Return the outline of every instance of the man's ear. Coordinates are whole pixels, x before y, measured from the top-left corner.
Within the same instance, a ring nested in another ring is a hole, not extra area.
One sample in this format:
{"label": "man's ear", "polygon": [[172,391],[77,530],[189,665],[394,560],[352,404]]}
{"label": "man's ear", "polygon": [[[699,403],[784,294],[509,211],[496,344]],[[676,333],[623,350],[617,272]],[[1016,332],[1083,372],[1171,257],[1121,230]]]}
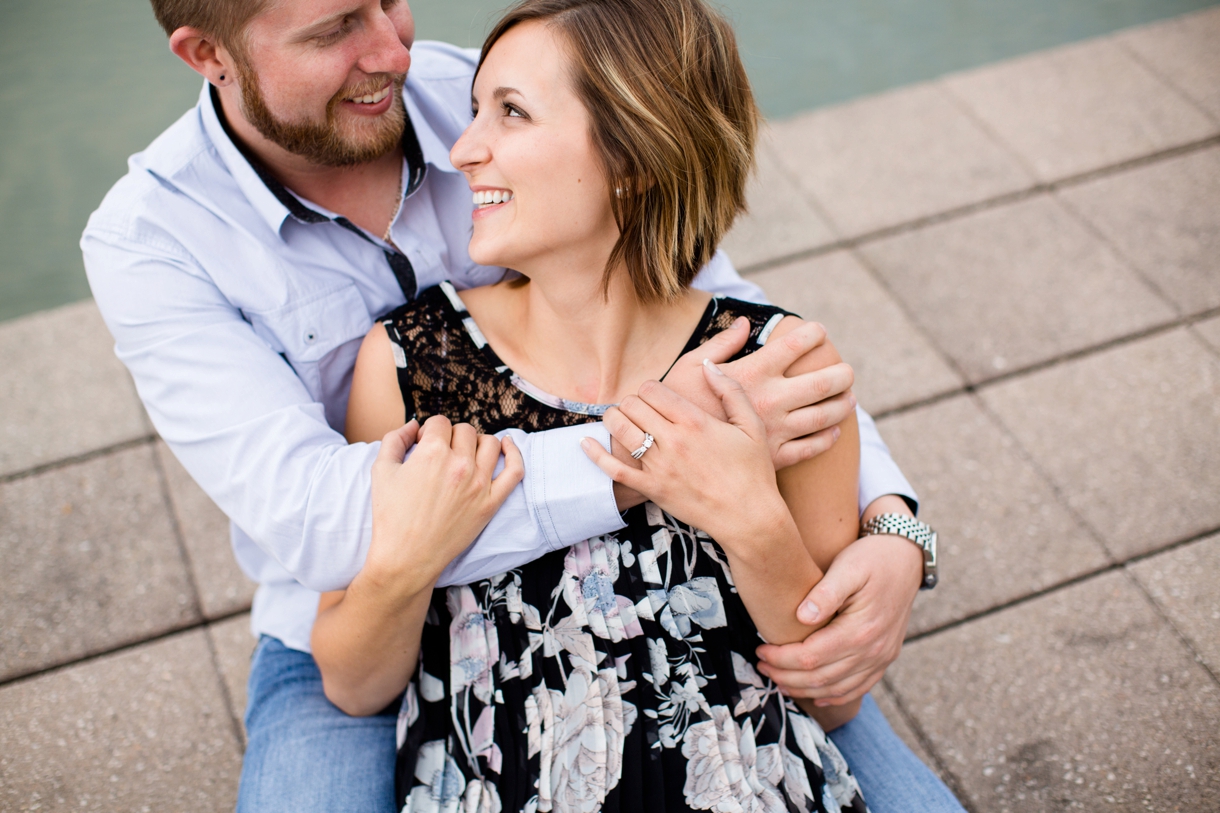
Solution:
{"label": "man's ear", "polygon": [[236,81],[235,64],[231,54],[211,36],[194,27],[185,26],[177,29],[170,35],[169,42],[170,50],[191,68],[217,87],[223,87]]}

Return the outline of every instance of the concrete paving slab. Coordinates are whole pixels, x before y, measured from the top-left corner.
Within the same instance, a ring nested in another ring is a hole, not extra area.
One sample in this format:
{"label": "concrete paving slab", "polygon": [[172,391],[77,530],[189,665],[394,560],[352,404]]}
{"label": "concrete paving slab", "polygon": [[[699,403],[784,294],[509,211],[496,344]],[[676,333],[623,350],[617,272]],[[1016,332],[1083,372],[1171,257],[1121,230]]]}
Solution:
{"label": "concrete paving slab", "polygon": [[978,813],[1021,813],[1050,810],[1209,811],[1220,794],[1220,689],[1123,572],[1113,572],[909,645],[889,673],[889,681],[954,774],[970,808]]}
{"label": "concrete paving slab", "polygon": [[5,589],[0,597],[0,681],[137,641],[199,620],[182,554],[174,534],[150,447],[145,445],[0,485],[0,545],[6,574]]}
{"label": "concrete paving slab", "polygon": [[207,629],[216,653],[221,676],[227,691],[232,716],[238,722],[244,742],[244,717],[247,701],[247,687],[251,658],[257,642],[251,632],[249,614],[243,614],[226,620],[210,624]]}
{"label": "concrete paving slab", "polygon": [[207,811],[233,811],[240,768],[240,752],[203,631],[195,631],[0,688],[0,808],[9,811]]}
{"label": "concrete paving slab", "polygon": [[1059,501],[1052,489],[1023,457],[1014,443],[969,396],[962,396],[884,419],[879,426],[894,455],[921,498],[921,517],[939,531],[941,581],[933,591],[922,593],[916,602],[910,626],[911,634],[925,632],[1022,597],[1107,565],[1111,561],[1102,547]]}
{"label": "concrete paving slab", "polygon": [[762,131],[756,154],[757,165],[747,190],[748,213],[740,218],[721,244],[738,269],[746,269],[772,260],[797,254],[833,243],[837,238],[825,219],[805,197],[801,190],[776,158],[772,132],[769,127]]}
{"label": "concrete paving slab", "polygon": [[1014,150],[1042,181],[1054,181],[1206,138],[1220,131],[1220,125],[1111,39],[1100,39],[1050,50],[947,77],[943,82],[995,135]]}
{"label": "concrete paving slab", "polygon": [[960,388],[963,383],[892,298],[849,251],[840,251],[751,275],[749,279],[763,287],[772,301],[804,317],[824,324],[841,355],[852,365],[856,374],[854,390],[863,407],[876,413]]}
{"label": "concrete paving slab", "polygon": [[257,585],[246,577],[235,560],[231,545],[229,520],[194,481],[165,444],[159,439],[156,443],[156,452],[166,478],[172,505],[187,551],[199,594],[203,617],[214,618],[249,608]]}
{"label": "concrete paving slab", "polygon": [[1220,354],[1220,316],[1212,319],[1207,320],[1197,323],[1193,327],[1194,331],[1208,344]]}
{"label": "concrete paving slab", "polygon": [[1187,328],[1178,328],[981,390],[981,397],[1056,484],[1071,506],[1090,524],[1114,556],[1121,560],[1220,527],[1220,465],[1220,360]]}
{"label": "concrete paving slab", "polygon": [[1131,50],[1157,73],[1183,92],[1216,118],[1220,120],[1220,6],[1159,23],[1139,27],[1119,36],[1120,43]]}
{"label": "concrete paving slab", "polygon": [[938,84],[921,84],[817,111],[773,125],[778,157],[794,179],[815,199],[840,234],[851,237],[898,225],[1029,187],[1034,182],[1025,169],[977,125]]}
{"label": "concrete paving slab", "polygon": [[898,708],[897,702],[891,691],[882,683],[877,684],[870,692],[874,700],[894,731],[922,762],[939,775],[940,773],[936,760],[929,754],[916,734]]}
{"label": "concrete paving slab", "polygon": [[909,311],[944,352],[954,359],[970,380],[976,382],[1174,319],[1176,313],[1103,240],[1050,196],[1043,195],[863,245],[861,253],[906,304]]}
{"label": "concrete paving slab", "polygon": [[1216,535],[1128,565],[1128,570],[1146,589],[1170,620],[1214,674],[1220,675],[1220,580],[1220,535]]}
{"label": "concrete paving slab", "polygon": [[1067,204],[1082,214],[1184,313],[1197,313],[1220,304],[1220,201],[1220,146],[1170,159],[1063,190],[1060,196]]}
{"label": "concrete paving slab", "polygon": [[0,369],[0,477],[145,436],[151,432],[127,372],[113,354],[113,340],[91,300],[0,323],[0,356],[5,360]]}

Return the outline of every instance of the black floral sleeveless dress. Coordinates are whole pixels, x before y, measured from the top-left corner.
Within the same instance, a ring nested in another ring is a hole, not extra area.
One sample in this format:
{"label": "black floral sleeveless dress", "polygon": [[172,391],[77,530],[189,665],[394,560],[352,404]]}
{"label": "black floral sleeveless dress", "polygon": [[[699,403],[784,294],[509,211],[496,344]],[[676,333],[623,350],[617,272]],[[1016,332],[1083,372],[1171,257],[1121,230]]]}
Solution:
{"label": "black floral sleeveless dress", "polygon": [[[753,813],[867,811],[858,786],[840,753],[817,724],[756,671],[754,649],[762,641],[734,586],[726,556],[713,539],[648,503],[625,512],[626,527],[474,584],[436,589],[422,635],[420,669],[404,695],[399,716],[396,791],[402,813],[453,813],[641,811],[745,811]],[[516,375],[493,353],[452,287],[444,283],[385,317],[409,419],[442,414],[491,434],[510,427],[535,431],[595,421],[607,407],[569,402],[540,391]],[[691,350],[744,314],[752,325],[748,353],[763,343],[785,312],[732,299],[713,298],[683,352]]]}

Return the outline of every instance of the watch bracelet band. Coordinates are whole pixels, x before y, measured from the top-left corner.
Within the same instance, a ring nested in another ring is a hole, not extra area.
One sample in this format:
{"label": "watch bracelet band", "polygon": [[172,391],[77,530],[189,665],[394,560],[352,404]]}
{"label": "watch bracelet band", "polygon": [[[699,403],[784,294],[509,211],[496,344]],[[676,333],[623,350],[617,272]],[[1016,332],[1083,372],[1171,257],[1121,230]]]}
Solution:
{"label": "watch bracelet band", "polygon": [[875,516],[861,526],[861,536],[879,534],[897,535],[908,539],[920,547],[924,554],[923,571],[921,589],[931,589],[938,583],[937,534],[930,526],[910,516],[896,513],[888,513]]}

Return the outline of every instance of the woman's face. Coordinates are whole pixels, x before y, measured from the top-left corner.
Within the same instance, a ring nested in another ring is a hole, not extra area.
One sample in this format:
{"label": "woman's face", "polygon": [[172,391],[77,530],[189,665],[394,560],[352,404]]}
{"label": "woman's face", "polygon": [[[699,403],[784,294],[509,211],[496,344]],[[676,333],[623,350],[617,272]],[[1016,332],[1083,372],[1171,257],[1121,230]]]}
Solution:
{"label": "woman's face", "polygon": [[592,141],[588,112],[570,84],[570,61],[563,42],[542,22],[528,22],[512,28],[492,47],[473,86],[474,120],[451,150],[451,162],[466,175],[475,197],[470,257],[478,264],[513,268],[528,274],[541,260],[557,259],[565,265],[594,263],[600,273],[619,235],[610,204],[604,171]]}

